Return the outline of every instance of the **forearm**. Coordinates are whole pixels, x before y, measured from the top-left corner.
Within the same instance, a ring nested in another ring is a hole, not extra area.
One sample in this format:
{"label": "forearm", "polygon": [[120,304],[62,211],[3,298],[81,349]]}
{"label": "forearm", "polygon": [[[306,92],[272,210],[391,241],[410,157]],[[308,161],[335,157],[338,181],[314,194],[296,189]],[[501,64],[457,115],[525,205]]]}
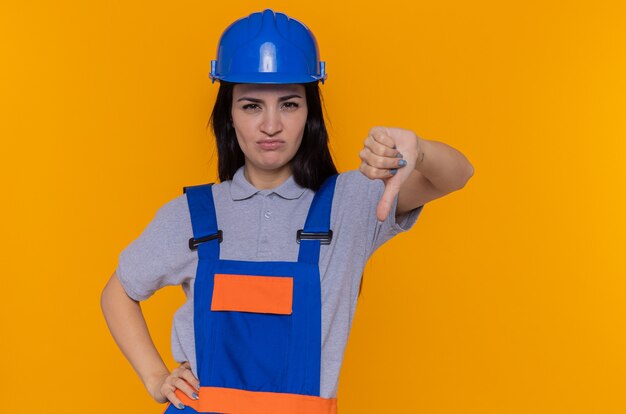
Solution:
{"label": "forearm", "polygon": [[435,141],[419,138],[420,142],[419,146],[420,150],[417,157],[415,168],[419,172],[432,183],[432,185],[443,192],[449,192],[457,190],[463,187],[472,175],[474,170],[472,165],[464,155],[454,148],[442,142]]}
{"label": "forearm", "polygon": [[151,338],[139,303],[128,297],[117,277],[114,273],[101,294],[101,307],[110,331],[120,349],[139,376],[143,383],[154,398],[163,399],[155,394],[155,384],[161,379],[169,374],[169,370],[164,363]]}

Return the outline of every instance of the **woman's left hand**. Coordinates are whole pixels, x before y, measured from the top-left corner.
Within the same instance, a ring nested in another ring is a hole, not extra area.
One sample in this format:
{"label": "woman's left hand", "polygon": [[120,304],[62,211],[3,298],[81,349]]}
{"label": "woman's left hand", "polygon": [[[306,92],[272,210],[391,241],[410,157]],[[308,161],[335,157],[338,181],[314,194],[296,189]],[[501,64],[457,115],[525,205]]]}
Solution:
{"label": "woman's left hand", "polygon": [[394,199],[399,192],[402,185],[414,170],[416,162],[421,151],[420,144],[420,139],[413,131],[397,128],[376,126],[372,128],[364,143],[364,148],[358,153],[362,161],[360,171],[370,179],[382,179],[385,185],[385,189],[377,207],[377,217],[381,222],[386,219],[392,207]]}

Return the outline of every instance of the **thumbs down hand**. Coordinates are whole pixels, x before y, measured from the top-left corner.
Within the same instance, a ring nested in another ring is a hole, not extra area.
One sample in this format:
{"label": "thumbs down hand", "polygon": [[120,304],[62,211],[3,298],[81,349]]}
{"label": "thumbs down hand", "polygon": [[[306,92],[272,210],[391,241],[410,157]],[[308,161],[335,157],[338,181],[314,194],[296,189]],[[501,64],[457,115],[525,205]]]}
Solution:
{"label": "thumbs down hand", "polygon": [[362,161],[359,170],[370,179],[382,179],[385,185],[385,189],[377,207],[376,213],[378,220],[384,221],[389,214],[395,198],[398,194],[402,185],[411,174],[415,167],[416,161],[421,151],[420,144],[420,138],[412,131],[399,128],[376,126],[371,129],[364,143],[364,148],[358,153]]}

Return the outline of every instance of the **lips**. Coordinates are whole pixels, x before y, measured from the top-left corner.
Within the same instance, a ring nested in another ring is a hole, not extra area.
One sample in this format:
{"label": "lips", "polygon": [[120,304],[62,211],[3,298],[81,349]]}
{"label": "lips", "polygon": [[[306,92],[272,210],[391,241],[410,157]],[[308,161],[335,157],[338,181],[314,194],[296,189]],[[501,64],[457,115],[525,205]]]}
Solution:
{"label": "lips", "polygon": [[282,146],[285,142],[281,140],[273,139],[267,139],[265,140],[257,141],[257,143],[261,149],[268,150],[274,150]]}

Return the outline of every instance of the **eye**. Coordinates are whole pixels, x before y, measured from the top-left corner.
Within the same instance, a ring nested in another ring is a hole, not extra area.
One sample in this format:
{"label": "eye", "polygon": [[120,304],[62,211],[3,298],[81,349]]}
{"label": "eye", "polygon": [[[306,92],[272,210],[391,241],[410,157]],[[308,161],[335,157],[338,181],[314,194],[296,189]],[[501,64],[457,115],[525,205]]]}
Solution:
{"label": "eye", "polygon": [[284,105],[285,108],[289,110],[294,110],[298,108],[299,106],[299,104],[295,102],[285,102]]}
{"label": "eye", "polygon": [[245,111],[250,112],[254,112],[261,109],[260,108],[259,105],[258,105],[254,103],[250,103],[242,106],[242,109]]}

